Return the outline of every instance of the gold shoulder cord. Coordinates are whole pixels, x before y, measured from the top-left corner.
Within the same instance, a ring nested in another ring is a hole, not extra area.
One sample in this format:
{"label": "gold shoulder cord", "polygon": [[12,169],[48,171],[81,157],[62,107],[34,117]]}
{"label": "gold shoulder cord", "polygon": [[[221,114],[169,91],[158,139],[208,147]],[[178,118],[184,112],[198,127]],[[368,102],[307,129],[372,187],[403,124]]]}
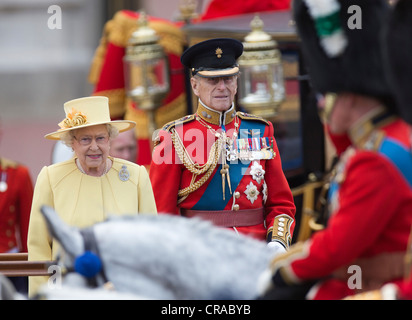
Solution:
{"label": "gold shoulder cord", "polygon": [[[193,174],[191,182],[189,186],[183,189],[179,190],[178,195],[179,199],[178,204],[185,200],[189,194],[200,188],[209,178],[213,172],[217,165],[220,155],[222,151],[222,139],[217,139],[212,146],[209,155],[207,162],[203,165],[200,165],[194,162],[188,154],[177,132],[172,128],[171,133],[172,141],[178,155],[184,166]],[[203,174],[204,176],[195,182],[197,176]]]}

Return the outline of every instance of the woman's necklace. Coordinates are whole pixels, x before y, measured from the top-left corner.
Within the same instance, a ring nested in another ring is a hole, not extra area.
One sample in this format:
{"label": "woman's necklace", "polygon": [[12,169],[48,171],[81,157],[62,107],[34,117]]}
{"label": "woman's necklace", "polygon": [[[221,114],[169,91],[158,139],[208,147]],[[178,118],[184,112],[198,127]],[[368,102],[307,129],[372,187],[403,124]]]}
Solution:
{"label": "woman's necklace", "polygon": [[[98,177],[100,177],[106,174],[107,174],[107,173],[110,169],[111,160],[110,159],[106,159],[106,164],[104,172]],[[83,174],[87,174],[82,167],[78,158],[76,158],[76,164],[78,168]]]}

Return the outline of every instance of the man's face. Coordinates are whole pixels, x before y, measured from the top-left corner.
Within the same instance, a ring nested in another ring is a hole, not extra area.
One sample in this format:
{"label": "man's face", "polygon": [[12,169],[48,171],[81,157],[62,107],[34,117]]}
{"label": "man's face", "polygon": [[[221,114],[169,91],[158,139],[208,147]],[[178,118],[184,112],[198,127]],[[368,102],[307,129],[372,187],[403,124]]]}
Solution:
{"label": "man's face", "polygon": [[318,100],[318,109],[322,114],[321,118],[328,124],[331,132],[335,134],[342,134],[348,131],[352,123],[352,115],[351,111],[353,108],[354,103],[353,100],[353,95],[347,94],[339,94],[329,93],[319,99]]}
{"label": "man's face", "polygon": [[134,131],[133,130],[129,130],[118,134],[117,138],[112,139],[110,143],[110,154],[112,157],[124,159],[132,162],[136,162],[137,150],[137,144]]}
{"label": "man's face", "polygon": [[191,78],[191,83],[193,91],[198,98],[207,106],[217,111],[223,111],[228,110],[231,106],[234,100],[237,90],[237,76],[233,76],[210,78],[204,78],[199,76],[195,76]]}

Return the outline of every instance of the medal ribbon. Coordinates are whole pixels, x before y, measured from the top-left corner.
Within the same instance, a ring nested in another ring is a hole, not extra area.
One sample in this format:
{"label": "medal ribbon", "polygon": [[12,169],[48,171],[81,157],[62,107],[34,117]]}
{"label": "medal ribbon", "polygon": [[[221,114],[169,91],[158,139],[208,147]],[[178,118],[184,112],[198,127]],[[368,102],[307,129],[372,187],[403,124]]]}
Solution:
{"label": "medal ribbon", "polygon": [[[206,182],[207,187],[200,199],[191,209],[194,210],[223,210],[231,198],[228,186],[225,189],[225,199],[223,199],[217,191],[222,189],[222,178],[220,173],[222,169],[221,163],[215,170],[215,171],[209,180],[210,182]],[[260,137],[263,137],[266,125],[262,123],[254,121],[242,121],[239,128],[239,133],[240,139],[236,139],[236,142],[239,147],[248,148],[248,132],[253,129],[254,132],[259,131]],[[230,178],[232,190],[234,191],[245,176],[245,173],[251,162],[250,160],[242,160],[236,159],[235,163],[230,162]]]}

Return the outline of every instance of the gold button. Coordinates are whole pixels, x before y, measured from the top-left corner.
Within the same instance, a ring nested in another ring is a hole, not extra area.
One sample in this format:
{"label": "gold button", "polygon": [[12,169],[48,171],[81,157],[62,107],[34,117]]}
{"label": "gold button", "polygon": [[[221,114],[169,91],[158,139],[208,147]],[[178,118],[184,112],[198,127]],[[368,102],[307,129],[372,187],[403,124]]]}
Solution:
{"label": "gold button", "polygon": [[240,192],[236,191],[234,194],[235,198],[238,199],[240,198]]}
{"label": "gold button", "polygon": [[14,212],[15,210],[15,206],[14,205],[10,205],[9,210],[10,212]]}
{"label": "gold button", "polygon": [[8,229],[7,231],[6,229],[6,235],[7,237],[11,237],[13,235],[12,231]]}
{"label": "gold button", "polygon": [[240,210],[239,209],[239,205],[237,204],[236,204],[233,206],[233,210],[236,211]]}

